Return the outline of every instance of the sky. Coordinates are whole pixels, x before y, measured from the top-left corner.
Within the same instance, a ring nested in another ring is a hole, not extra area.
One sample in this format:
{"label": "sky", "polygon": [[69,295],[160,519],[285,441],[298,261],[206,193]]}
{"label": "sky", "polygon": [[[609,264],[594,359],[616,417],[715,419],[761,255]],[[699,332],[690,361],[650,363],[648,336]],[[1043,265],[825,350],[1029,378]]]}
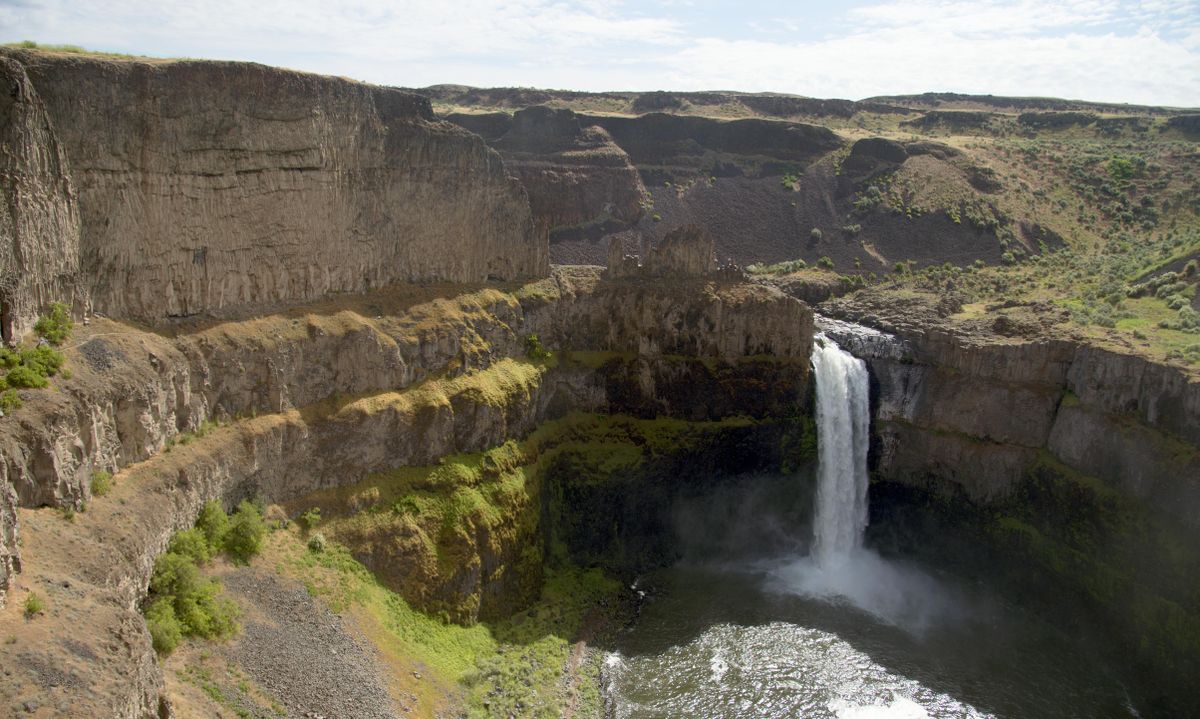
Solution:
{"label": "sky", "polygon": [[585,90],[734,90],[855,99],[878,95],[936,92],[1058,97],[1099,101],[1200,107],[1200,0],[941,0],[821,2],[717,2],[713,0],[529,0],[412,2],[403,0],[204,0],[137,2],[133,0],[0,0],[0,42],[27,41],[81,45],[90,49],[156,56],[246,60],[397,86],[418,87],[441,83]]}

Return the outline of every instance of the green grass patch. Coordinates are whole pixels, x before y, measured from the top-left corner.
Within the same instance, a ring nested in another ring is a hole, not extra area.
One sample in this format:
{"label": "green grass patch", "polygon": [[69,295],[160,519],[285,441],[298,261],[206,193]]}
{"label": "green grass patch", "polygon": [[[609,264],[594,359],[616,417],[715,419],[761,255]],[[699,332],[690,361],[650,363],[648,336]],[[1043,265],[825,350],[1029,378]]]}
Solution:
{"label": "green grass patch", "polygon": [[[605,603],[615,606],[622,587],[599,571],[565,568],[548,573],[539,598],[528,608],[496,623],[463,626],[444,622],[415,609],[402,596],[382,585],[344,546],[332,541],[323,553],[304,551],[296,533],[277,533],[284,550],[286,572],[302,579],[314,595],[324,598],[337,612],[357,607],[384,631],[371,637],[385,652],[428,670],[435,681],[462,694],[469,717],[516,716],[560,717],[568,699],[562,673],[579,630]],[[583,706],[599,697],[598,673],[582,667],[579,691]]]}

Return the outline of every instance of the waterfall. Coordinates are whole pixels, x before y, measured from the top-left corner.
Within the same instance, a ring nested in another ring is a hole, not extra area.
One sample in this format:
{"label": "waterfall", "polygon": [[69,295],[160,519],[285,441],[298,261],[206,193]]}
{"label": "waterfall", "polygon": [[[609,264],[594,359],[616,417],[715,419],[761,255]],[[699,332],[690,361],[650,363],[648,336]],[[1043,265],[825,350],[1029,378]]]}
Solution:
{"label": "waterfall", "polygon": [[818,446],[819,451],[818,484],[814,529],[815,541],[813,555],[818,566],[829,566],[840,563],[861,546],[867,521],[867,455],[869,440],[869,387],[865,363],[839,347],[835,342],[820,333],[815,340],[812,358],[816,387]]}

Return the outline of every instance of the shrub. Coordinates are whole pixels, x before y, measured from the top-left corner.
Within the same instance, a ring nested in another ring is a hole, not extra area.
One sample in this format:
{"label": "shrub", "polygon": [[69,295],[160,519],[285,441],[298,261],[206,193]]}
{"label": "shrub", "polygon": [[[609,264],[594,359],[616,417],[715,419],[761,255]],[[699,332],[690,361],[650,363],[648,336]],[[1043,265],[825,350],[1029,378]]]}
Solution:
{"label": "shrub", "polygon": [[93,473],[90,484],[91,492],[94,496],[101,497],[105,496],[111,489],[112,485],[112,476],[109,472],[101,470]]}
{"label": "shrub", "polygon": [[[0,393],[0,412],[8,413],[20,408],[23,405],[20,398],[15,389],[7,389]],[[4,383],[4,378],[0,377],[0,385]],[[0,389],[4,389],[1,385]]]}
{"label": "shrub", "polygon": [[48,386],[48,379],[43,375],[38,373],[29,367],[24,365],[20,365],[10,370],[4,378],[6,385],[13,388],[43,388]]}
{"label": "shrub", "polygon": [[824,256],[819,259],[817,263],[820,267],[828,269],[834,269],[834,263],[832,259],[827,256]]}
{"label": "shrub", "polygon": [[822,239],[823,235],[822,231],[818,228],[815,227],[810,230],[810,238],[814,241],[819,241]]}
{"label": "shrub", "polygon": [[327,541],[323,534],[317,531],[308,541],[307,546],[309,550],[315,553],[319,553],[324,552],[327,546]]}
{"label": "shrub", "polygon": [[321,516],[321,512],[319,507],[311,507],[303,512],[299,517],[298,520],[302,530],[309,531],[315,527],[320,522]]}
{"label": "shrub", "polygon": [[145,612],[146,621],[152,638],[152,644],[155,651],[161,655],[168,655],[178,646],[183,636],[183,629],[175,614],[171,597],[160,597],[149,605]]}
{"label": "shrub", "polygon": [[177,532],[172,538],[168,546],[168,553],[178,554],[188,558],[197,565],[202,565],[210,560],[212,553],[212,549],[203,531],[198,528],[193,528]]}
{"label": "shrub", "polygon": [[544,360],[550,358],[551,353],[543,347],[537,334],[531,334],[526,337],[525,344],[525,351],[528,358],[535,360]]}
{"label": "shrub", "polygon": [[195,525],[204,535],[212,552],[219,550],[223,545],[224,539],[229,523],[229,518],[219,503],[215,501],[209,501],[202,508]]}
{"label": "shrub", "polygon": [[26,617],[32,617],[44,611],[44,602],[37,593],[30,592],[25,601],[24,610]]}
{"label": "shrub", "polygon": [[67,339],[73,326],[67,305],[56,302],[51,305],[51,309],[49,314],[40,318],[34,326],[35,331],[53,345],[59,345]]}
{"label": "shrub", "polygon": [[1135,174],[1135,170],[1133,162],[1129,158],[1116,156],[1110,159],[1106,166],[1107,173],[1112,179],[1117,180],[1129,179]]}
{"label": "shrub", "polygon": [[223,545],[225,551],[235,562],[244,563],[261,551],[263,537],[266,532],[266,525],[259,511],[251,502],[243,501],[229,520],[228,528],[224,536]]}
{"label": "shrub", "polygon": [[217,598],[220,588],[219,582],[202,578],[194,558],[170,550],[157,559],[150,582],[148,602],[145,612],[156,650],[168,654],[184,636],[196,636],[213,639],[227,637],[237,630],[237,607],[232,602]]}

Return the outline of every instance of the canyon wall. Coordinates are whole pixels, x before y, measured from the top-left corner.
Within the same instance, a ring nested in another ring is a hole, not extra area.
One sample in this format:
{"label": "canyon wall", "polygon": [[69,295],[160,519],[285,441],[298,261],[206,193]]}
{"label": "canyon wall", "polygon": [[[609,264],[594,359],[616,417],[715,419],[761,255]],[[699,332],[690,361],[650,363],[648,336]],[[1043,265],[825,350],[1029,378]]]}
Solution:
{"label": "canyon wall", "polygon": [[598,239],[602,235],[627,229],[641,218],[647,195],[638,173],[627,155],[602,128],[583,122],[574,112],[534,106],[518,111],[512,116],[502,113],[476,114],[450,114],[446,119],[479,134],[501,153],[507,168],[519,177],[529,194],[531,208],[536,222],[548,229],[551,242],[584,238]]}
{"label": "canyon wall", "polygon": [[79,286],[80,222],[74,189],[64,148],[57,137],[46,109],[20,62],[0,55],[0,160],[0,271],[0,339],[7,341],[17,338],[29,329],[41,310],[56,300],[74,304]]}
{"label": "canyon wall", "polygon": [[[359,292],[397,281],[480,281],[545,275],[549,263],[544,238],[535,231],[523,188],[506,174],[500,157],[475,136],[434,117],[426,99],[393,89],[242,63],[111,60],[4,49],[5,71],[22,90],[8,109],[4,145],[18,149],[12,161],[33,163],[6,195],[46,197],[40,220],[24,220],[31,208],[21,203],[21,286],[49,287],[63,300],[70,296],[58,278],[79,274],[80,294],[105,315],[150,321],[200,314],[237,314],[276,303],[312,300],[334,292]],[[25,324],[48,290],[30,291],[13,297]],[[69,229],[79,224],[77,248]],[[39,147],[33,158],[19,149]],[[50,193],[47,177],[58,183]]]}
{"label": "canyon wall", "polygon": [[[246,321],[195,325],[168,337],[104,319],[77,330],[77,344],[66,351],[73,374],[56,393],[26,392],[26,404],[0,425],[0,521],[3,588],[21,565],[21,583],[45,593],[54,611],[39,619],[38,630],[47,632],[43,650],[25,653],[1,688],[7,702],[14,687],[47,707],[69,702],[70,711],[125,717],[170,716],[146,630],[137,609],[154,562],[173,532],[190,525],[203,502],[256,496],[283,503],[325,488],[347,485],[392,467],[432,465],[444,456],[492,448],[574,410],[692,416],[683,389],[705,384],[724,401],[709,407],[711,415],[793,416],[806,400],[812,316],[807,307],[771,288],[696,280],[670,285],[604,281],[598,268],[568,268],[513,292],[456,286],[404,287],[285,311]],[[476,554],[461,570],[413,591],[426,603],[463,592],[480,597],[479,613],[525,596],[509,566],[524,546],[509,546],[496,535],[472,549]],[[88,480],[100,469],[117,472],[114,494],[93,499]],[[62,623],[85,613],[98,629],[61,642]],[[545,362],[518,359],[533,332],[555,355]],[[68,526],[56,512],[16,509],[48,504],[83,509]],[[38,671],[56,665],[73,681],[49,687]],[[26,526],[18,543],[14,519]],[[762,352],[787,353],[770,360]]]}
{"label": "canyon wall", "polygon": [[868,361],[873,382],[872,529],[875,544],[909,556],[914,555],[1000,585],[1003,592],[1083,633],[1102,626],[1109,635],[1099,651],[1120,653],[1141,693],[1138,704],[1154,715],[1183,716],[1200,710],[1188,686],[1200,668],[1200,599],[1194,591],[1200,564],[1200,384],[1194,372],[1107,347],[1051,333],[1003,334],[1024,320],[1020,308],[998,311],[984,322],[953,321],[938,312],[936,297],[879,303],[870,291],[822,305],[825,310],[887,330],[891,335],[824,322],[825,331]]}
{"label": "canyon wall", "polygon": [[[805,359],[784,366],[749,363],[756,354],[806,359],[812,330],[810,310],[769,287],[719,284],[703,280],[651,284],[602,281],[599,268],[565,268],[553,277],[523,288],[518,295],[486,287],[403,288],[243,321],[202,326],[167,337],[103,319],[76,331],[76,344],[66,353],[73,376],[56,392],[24,391],[25,404],[0,427],[0,556],[4,561],[0,589],[19,563],[14,506],[81,506],[90,499],[89,479],[95,471],[114,471],[159,453],[177,438],[201,430],[206,422],[312,406],[332,396],[356,396],[407,387],[441,373],[461,374],[522,353],[521,334],[538,333],[546,346],[559,350],[607,353],[591,377],[598,393],[614,395],[605,408],[616,412],[636,407],[689,416],[705,405],[686,402],[687,377],[709,378],[711,414],[718,415],[745,401],[741,411],[796,403],[785,394],[746,401],[756,373],[769,373],[792,387],[807,375]],[[648,405],[644,398],[662,395],[663,400]]]}

